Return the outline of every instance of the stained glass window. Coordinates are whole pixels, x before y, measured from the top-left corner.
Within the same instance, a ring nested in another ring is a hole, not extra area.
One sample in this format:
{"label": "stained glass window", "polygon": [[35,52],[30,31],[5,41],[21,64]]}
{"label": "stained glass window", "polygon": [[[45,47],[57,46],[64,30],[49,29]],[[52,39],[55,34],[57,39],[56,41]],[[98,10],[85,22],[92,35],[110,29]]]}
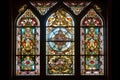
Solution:
{"label": "stained glass window", "polygon": [[108,55],[108,43],[106,39],[108,39],[107,35],[109,34],[105,31],[109,28],[105,26],[105,21],[103,17],[107,15],[103,12],[107,9],[103,9],[103,4],[102,6],[99,4],[93,1],[56,1],[58,0],[52,1],[45,1],[39,0],[41,1],[33,1],[25,2],[25,6],[24,4],[18,11],[18,9],[22,4],[17,5],[17,7],[14,6],[16,10],[14,10],[19,12],[17,13],[11,13],[17,15],[18,13],[18,16],[13,16],[15,20],[14,19],[15,23],[11,32],[14,32],[12,36],[11,42],[12,46],[11,55],[11,63],[15,63],[11,66],[11,70],[15,76],[16,79],[20,79],[24,78],[31,79],[35,78],[38,79],[44,79],[44,77],[47,79],[52,78],[50,79],[56,78],[56,80],[59,75],[60,79],[64,80],[65,76],[68,76],[69,80],[71,77],[71,79],[78,76],[81,79],[87,78],[86,79],[90,76],[92,80],[96,75],[98,76],[94,79],[97,80],[97,77],[103,77],[107,75],[108,74],[107,70],[108,66],[107,67],[106,63],[109,63]]}
{"label": "stained glass window", "polygon": [[102,19],[97,13],[94,9],[90,9],[86,15],[82,18],[80,25],[81,26],[80,31],[80,53],[81,67],[80,65],[81,69],[81,74],[84,75],[104,75],[104,47],[103,32],[103,21]]}
{"label": "stained glass window", "polygon": [[67,13],[64,9],[60,9],[50,15],[46,23],[46,60],[47,58],[46,63],[46,74],[49,75],[74,75],[74,54],[75,56],[74,49],[74,23],[73,19],[69,13]]}
{"label": "stained glass window", "polygon": [[30,9],[27,9],[17,20],[17,22],[16,27],[17,25],[16,32],[16,75],[39,75],[40,73],[40,27],[39,29],[40,23],[38,19],[33,13]]}
{"label": "stained glass window", "polygon": [[50,1],[44,2],[35,1],[30,3],[38,10],[41,15],[45,15],[49,9],[55,5],[56,4],[58,3],[56,2],[52,2]]}
{"label": "stained glass window", "polygon": [[65,5],[71,8],[71,9],[74,13],[75,15],[79,15],[81,11],[91,3],[92,2],[85,2],[81,1],[83,2],[77,1],[73,1],[75,2],[64,2]]}

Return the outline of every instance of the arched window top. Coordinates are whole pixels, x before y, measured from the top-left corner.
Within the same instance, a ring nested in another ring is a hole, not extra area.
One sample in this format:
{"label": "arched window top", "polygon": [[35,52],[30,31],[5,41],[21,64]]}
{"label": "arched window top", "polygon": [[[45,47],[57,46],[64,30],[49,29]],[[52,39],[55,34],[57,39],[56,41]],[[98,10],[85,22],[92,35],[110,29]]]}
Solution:
{"label": "arched window top", "polygon": [[30,9],[28,9],[18,18],[17,22],[17,26],[40,26],[40,23],[38,19],[33,13]]}
{"label": "arched window top", "polygon": [[58,10],[52,14],[51,14],[46,23],[46,26],[74,26],[74,22],[73,19],[70,14],[63,10],[64,9],[60,9]]}
{"label": "arched window top", "polygon": [[83,26],[103,26],[103,21],[100,16],[96,13],[94,9],[90,9],[86,15],[82,18],[80,25]]}

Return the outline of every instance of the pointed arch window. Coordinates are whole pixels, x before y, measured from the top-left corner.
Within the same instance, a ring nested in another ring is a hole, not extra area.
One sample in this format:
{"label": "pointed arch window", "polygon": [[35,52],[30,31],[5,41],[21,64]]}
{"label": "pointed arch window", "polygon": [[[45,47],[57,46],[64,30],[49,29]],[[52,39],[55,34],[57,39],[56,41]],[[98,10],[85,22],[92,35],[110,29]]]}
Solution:
{"label": "pointed arch window", "polygon": [[17,18],[16,27],[16,75],[39,75],[40,73],[40,30],[39,25],[40,27],[40,22],[39,20],[33,13],[30,9],[27,9],[24,13]]}
{"label": "pointed arch window", "polygon": [[81,45],[80,50],[81,66],[80,65],[81,69],[81,74],[84,75],[104,75],[104,46],[103,31],[103,19],[98,15],[94,9],[90,9],[85,16],[81,19],[80,26],[81,26],[80,31],[80,47]]}
{"label": "pointed arch window", "polygon": [[[14,2],[20,5],[13,5],[15,10],[16,11],[12,10],[11,15],[13,16],[14,22],[15,20],[14,25],[11,25],[12,29],[11,33],[12,37],[11,42],[11,65],[11,75],[13,71],[13,73],[12,77],[16,80],[25,80],[23,79],[30,80],[37,80],[41,79],[42,80],[46,79],[55,80],[61,79],[62,80],[66,80],[66,78],[69,80],[78,79],[89,80],[89,78],[97,80],[109,80],[111,79],[107,79],[107,75],[110,75],[108,70],[110,69],[110,66],[106,65],[110,62],[108,56],[109,56],[108,51],[109,47],[108,44],[108,25],[106,15],[108,14],[104,11],[106,10],[106,5],[104,8],[105,3],[103,1],[104,5],[100,4],[98,5],[97,1],[90,1],[92,0],[86,1],[71,1],[73,0],[67,1],[60,1],[54,0],[46,1],[38,0],[40,1],[33,0],[27,1],[21,0],[17,3],[16,1]],[[18,10],[19,14],[16,12]],[[23,5],[22,7],[20,6]],[[19,10],[17,9],[20,8]]]}
{"label": "pointed arch window", "polygon": [[75,56],[74,49],[74,23],[73,19],[70,14],[65,11],[66,10],[60,9],[50,15],[46,23],[46,60],[47,58],[46,63],[46,71],[47,75],[73,75],[74,73],[74,54]]}

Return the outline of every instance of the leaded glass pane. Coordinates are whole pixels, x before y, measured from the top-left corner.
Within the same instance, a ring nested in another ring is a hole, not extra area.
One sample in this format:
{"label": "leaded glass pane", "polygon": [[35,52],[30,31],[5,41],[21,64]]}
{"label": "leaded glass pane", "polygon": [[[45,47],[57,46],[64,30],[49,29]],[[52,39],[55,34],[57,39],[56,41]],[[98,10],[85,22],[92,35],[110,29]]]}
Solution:
{"label": "leaded glass pane", "polygon": [[70,8],[74,13],[75,15],[79,15],[82,10],[84,10],[84,8],[88,6],[91,2],[87,2],[79,1],[75,1],[71,2],[64,2],[65,5],[69,7],[70,7]]}
{"label": "leaded glass pane", "polygon": [[74,63],[74,57],[72,56],[47,56],[47,64],[46,62],[47,68],[47,74],[52,75],[70,75],[74,74],[74,65],[73,67]]}
{"label": "leaded glass pane", "polygon": [[38,10],[41,15],[45,15],[49,10],[51,8],[57,4],[57,2],[46,1],[42,2],[38,1],[33,1],[31,2],[32,6],[33,6]]}
{"label": "leaded glass pane", "polygon": [[74,54],[75,56],[74,51],[74,23],[73,19],[70,14],[65,11],[66,10],[60,9],[50,15],[48,18],[47,22],[46,23],[46,60],[47,58],[46,63],[46,74],[49,75],[74,75]]}
{"label": "leaded glass pane", "polygon": [[81,24],[80,33],[80,53],[81,57],[80,55],[81,65],[81,74],[84,75],[104,75],[104,46],[103,31],[103,21],[101,17],[96,13],[94,9],[90,9],[86,15],[82,18],[81,22],[80,26]]}
{"label": "leaded glass pane", "polygon": [[30,9],[28,9],[18,18],[17,22],[16,35],[16,75],[39,75],[40,73],[40,58],[39,60],[40,56],[40,27],[39,29],[40,23],[38,19],[33,13]]}

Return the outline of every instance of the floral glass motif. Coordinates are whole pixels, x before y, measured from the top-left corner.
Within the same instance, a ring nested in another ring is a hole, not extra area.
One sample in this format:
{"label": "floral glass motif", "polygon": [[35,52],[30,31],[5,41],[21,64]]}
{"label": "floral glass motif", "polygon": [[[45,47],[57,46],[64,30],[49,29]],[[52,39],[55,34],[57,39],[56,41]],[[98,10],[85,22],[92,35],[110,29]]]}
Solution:
{"label": "floral glass motif", "polygon": [[99,34],[99,30],[97,27],[96,29],[91,27],[92,28],[85,28],[85,35],[86,33],[85,38],[86,38],[85,42],[86,46],[85,45],[86,51],[86,55],[98,55],[99,53],[99,48],[100,46],[99,41],[99,37],[98,32]]}
{"label": "floral glass motif", "polygon": [[91,3],[92,2],[85,2],[75,1],[77,2],[73,1],[75,2],[64,2],[65,5],[71,8],[71,9],[74,13],[75,15],[79,15],[81,11]]}
{"label": "floral glass motif", "polygon": [[80,36],[80,43],[81,47],[80,45],[81,65],[81,74],[84,75],[104,75],[104,46],[103,42],[104,44],[103,35],[103,21],[99,15],[94,11],[96,10],[90,9],[87,14],[83,17],[81,21]]}
{"label": "floral glass motif", "polygon": [[60,26],[65,27],[74,26],[73,18],[69,15],[71,14],[66,13],[63,9],[60,9],[55,12],[56,13],[51,14],[51,15],[48,19],[46,23],[46,26],[54,26],[55,27]]}
{"label": "floral glass motif", "polygon": [[82,26],[103,26],[103,22],[100,16],[96,13],[94,9],[90,9],[86,15],[82,18],[81,23]]}
{"label": "floral glass motif", "polygon": [[98,58],[98,56],[86,56],[86,67],[85,65],[86,69],[87,70],[95,70],[99,69]]}
{"label": "floral glass motif", "polygon": [[37,21],[40,21],[38,19],[33,13],[30,9],[27,9],[24,13],[24,14],[19,17],[17,21],[17,26],[37,26],[41,24]]}
{"label": "floral glass motif", "polygon": [[58,10],[52,14],[51,15],[48,19],[46,23],[46,60],[47,58],[46,63],[46,74],[49,75],[74,75],[74,29],[73,25],[74,27],[74,22],[72,17],[64,10],[62,9],[60,9]]}
{"label": "floral glass motif", "polygon": [[82,56],[80,57],[81,59],[81,75],[104,75],[104,56]]}
{"label": "floral glass motif", "polygon": [[35,1],[30,3],[38,10],[41,15],[45,15],[49,9],[53,7],[53,6],[57,4],[57,2],[53,2],[47,1],[49,2],[43,2]]}
{"label": "floral glass motif", "polygon": [[48,74],[53,74],[53,73],[57,75],[62,74],[72,74],[73,72],[74,67],[73,69],[74,62],[73,61],[73,56],[47,56],[48,62],[48,70],[49,70]]}
{"label": "floral glass motif", "polygon": [[21,56],[16,56],[16,68],[17,72],[16,70],[16,75],[25,75],[23,76],[28,75],[39,75],[40,73],[40,56],[23,56],[19,55]]}
{"label": "floral glass motif", "polygon": [[30,9],[28,9],[18,18],[17,22],[16,35],[16,75],[39,75],[40,73],[40,60],[39,62],[40,58],[40,44],[39,46],[40,42],[40,28],[37,26],[40,26],[40,23],[38,19],[32,12]]}

